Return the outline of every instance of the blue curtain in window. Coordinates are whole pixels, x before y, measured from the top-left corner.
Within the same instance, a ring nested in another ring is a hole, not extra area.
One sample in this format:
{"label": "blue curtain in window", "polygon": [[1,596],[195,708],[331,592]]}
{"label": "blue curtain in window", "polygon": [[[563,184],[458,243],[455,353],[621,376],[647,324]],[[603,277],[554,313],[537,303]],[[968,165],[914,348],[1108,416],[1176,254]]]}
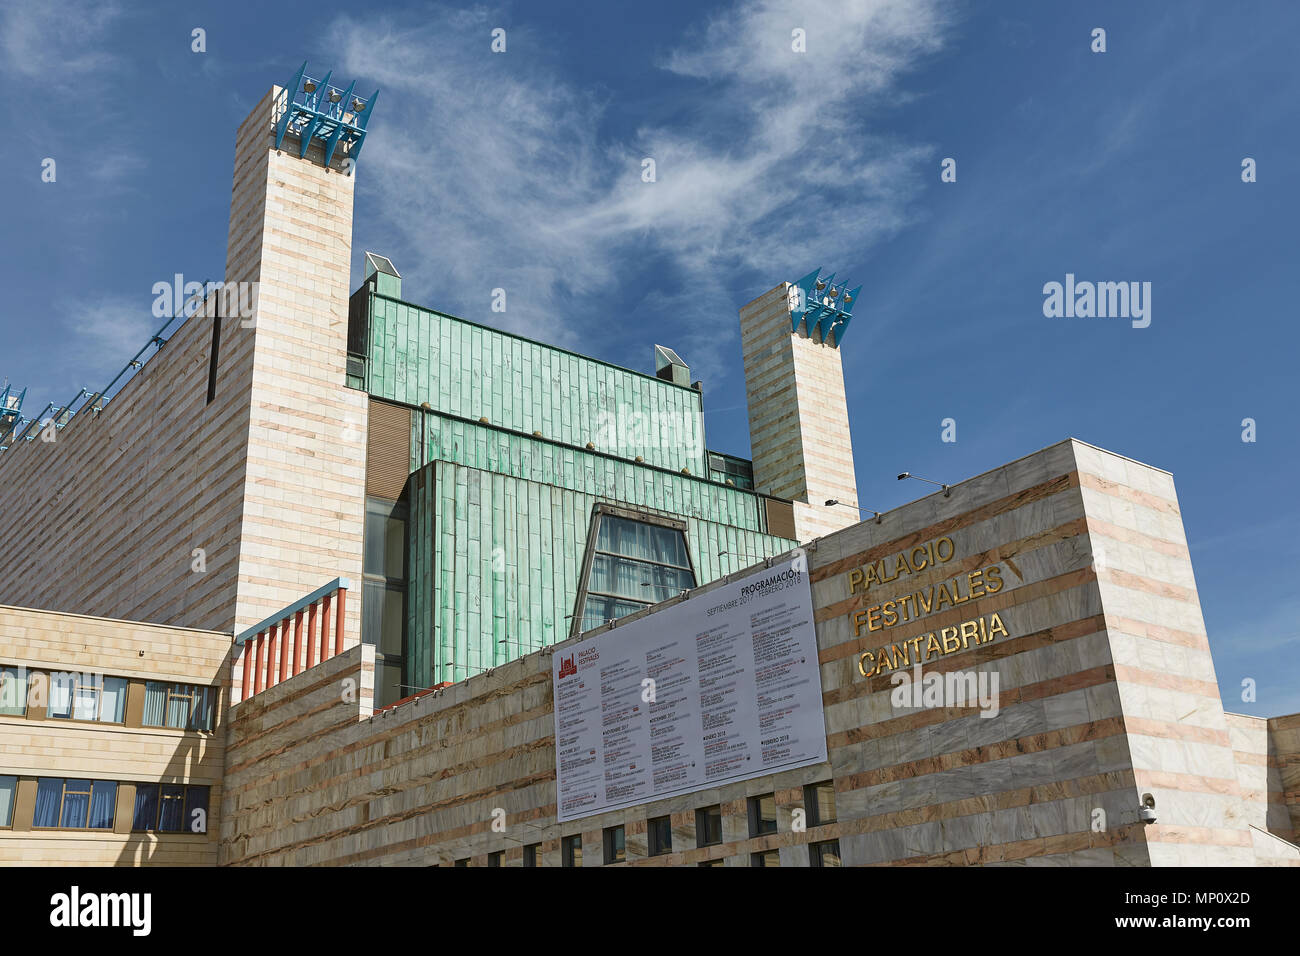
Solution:
{"label": "blue curtain in window", "polygon": [[[185,815],[185,829],[189,832],[206,832],[206,822],[209,792],[207,787],[197,786],[191,786],[186,788]],[[201,819],[197,818],[195,813],[202,810]]]}
{"label": "blue curtain in window", "polygon": [[142,721],[143,726],[163,727],[167,694],[167,684],[160,682],[151,681],[146,683],[146,689]]}
{"label": "blue curtain in window", "polygon": [[191,704],[187,697],[179,695],[186,695],[190,689],[185,685],[172,685],[172,698],[169,702],[166,722],[166,726],[179,729],[185,729],[189,722]]}
{"label": "blue curtain in window", "polygon": [[193,730],[212,730],[212,716],[214,696],[214,689],[209,687],[195,687],[196,704],[190,719],[189,728]]}
{"label": "blue curtain in window", "polygon": [[138,831],[155,829],[157,824],[159,793],[159,786],[155,784],[139,784],[137,787],[132,829]]}
{"label": "blue curtain in window", "polygon": [[89,824],[90,828],[111,829],[115,813],[117,786],[116,782],[96,781],[93,785],[90,803],[89,818]]}
{"label": "blue curtain in window", "polygon": [[63,795],[62,812],[59,825],[65,828],[83,828],[87,826],[91,787],[89,780],[67,780]]}
{"label": "blue curtain in window", "polygon": [[33,827],[57,827],[59,823],[58,817],[63,787],[63,779],[41,778],[38,782],[38,789],[33,823]]}
{"label": "blue curtain in window", "polygon": [[183,829],[183,818],[184,808],[183,799],[184,787],[177,785],[162,785],[161,790],[161,812],[158,830],[168,832],[177,832]]}

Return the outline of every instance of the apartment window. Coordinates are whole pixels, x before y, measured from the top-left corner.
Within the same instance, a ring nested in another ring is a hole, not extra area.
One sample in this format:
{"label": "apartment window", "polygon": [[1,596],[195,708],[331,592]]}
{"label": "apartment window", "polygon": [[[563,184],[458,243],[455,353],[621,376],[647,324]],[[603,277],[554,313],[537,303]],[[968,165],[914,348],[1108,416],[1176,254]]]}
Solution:
{"label": "apartment window", "polygon": [[132,831],[206,833],[209,790],[207,786],[172,784],[137,784]]}
{"label": "apartment window", "polygon": [[562,838],[562,867],[582,867],[582,838],[580,833]]}
{"label": "apartment window", "polygon": [[488,854],[487,863],[489,867],[503,867],[504,851],[497,851]]}
{"label": "apartment window", "polygon": [[384,707],[414,693],[416,689],[405,686],[406,638],[406,544],[407,508],[405,504],[376,498],[367,498],[365,518],[362,612],[362,641],[375,646],[375,707]]}
{"label": "apartment window", "polygon": [[664,855],[672,852],[672,829],[670,816],[663,816],[648,820],[648,847],[650,856]]}
{"label": "apartment window", "polygon": [[608,865],[625,861],[626,857],[625,840],[625,828],[622,824],[614,827],[606,828],[603,833],[604,853],[604,863]]}
{"label": "apartment window", "polygon": [[842,866],[838,839],[810,844],[810,867],[838,867]]}
{"label": "apartment window", "polygon": [[205,686],[148,681],[146,685],[142,724],[149,727],[165,727],[195,731],[212,731],[217,688]]}
{"label": "apartment window", "polygon": [[127,684],[127,679],[90,674],[56,672],[50,675],[48,717],[112,723],[122,723],[124,719]]}
{"label": "apartment window", "polygon": [[0,715],[9,716],[22,716],[26,713],[27,693],[27,674],[25,669],[12,667],[0,667]]}
{"label": "apartment window", "polygon": [[751,797],[748,801],[750,836],[756,837],[777,832],[777,814],[774,793],[761,796]]}
{"label": "apartment window", "polygon": [[39,778],[33,828],[84,829],[112,829],[118,785],[114,782],[81,779]]}
{"label": "apartment window", "polygon": [[580,629],[584,632],[603,625],[609,620],[621,618],[679,594],[682,590],[695,587],[696,579],[690,562],[683,523],[669,519],[638,520],[598,511],[592,538],[587,546],[592,558],[577,605],[581,610]]}
{"label": "apartment window", "polygon": [[17,786],[17,776],[0,776],[0,827],[8,827],[12,825],[13,809]]}
{"label": "apartment window", "polygon": [[719,844],[722,842],[722,820],[720,804],[696,810],[696,838],[697,846],[701,847]]}
{"label": "apartment window", "polygon": [[756,867],[780,867],[779,851],[774,849],[761,852],[756,852],[751,854],[751,866]]}
{"label": "apartment window", "polygon": [[825,781],[805,786],[804,791],[804,799],[808,826],[813,827],[832,823],[836,821],[835,795],[833,781]]}
{"label": "apartment window", "polygon": [[540,866],[541,844],[526,845],[523,849],[523,866],[531,868]]}

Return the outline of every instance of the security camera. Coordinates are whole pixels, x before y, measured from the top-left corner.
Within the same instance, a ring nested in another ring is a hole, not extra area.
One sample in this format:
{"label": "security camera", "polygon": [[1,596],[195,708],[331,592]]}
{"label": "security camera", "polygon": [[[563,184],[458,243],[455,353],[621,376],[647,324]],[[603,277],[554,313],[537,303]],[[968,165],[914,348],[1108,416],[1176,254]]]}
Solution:
{"label": "security camera", "polygon": [[1154,824],[1157,819],[1155,810],[1156,802],[1152,794],[1146,792],[1142,798],[1142,802],[1139,811],[1139,819],[1145,825]]}

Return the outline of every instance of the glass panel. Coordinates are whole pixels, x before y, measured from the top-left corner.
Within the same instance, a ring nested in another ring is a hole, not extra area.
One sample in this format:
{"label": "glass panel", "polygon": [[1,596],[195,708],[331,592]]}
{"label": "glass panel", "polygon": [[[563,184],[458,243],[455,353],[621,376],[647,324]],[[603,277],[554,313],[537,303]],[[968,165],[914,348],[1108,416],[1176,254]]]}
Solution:
{"label": "glass panel", "polygon": [[649,851],[652,856],[664,854],[671,852],[672,844],[671,818],[666,816],[650,820],[648,825],[649,837]]}
{"label": "glass panel", "polygon": [[111,829],[113,824],[117,792],[117,782],[97,781],[93,784],[93,789],[90,804],[89,827],[100,829]]}
{"label": "glass panel", "polygon": [[128,682],[125,678],[108,677],[103,679],[103,685],[101,707],[98,719],[105,722],[116,723],[124,722],[125,707]]}
{"label": "glass panel", "polygon": [[690,567],[683,533],[673,528],[639,522],[604,514],[601,519],[596,549],[685,568]]}
{"label": "glass panel", "polygon": [[157,824],[159,796],[159,786],[155,784],[139,784],[137,787],[132,830],[154,830]]}
{"label": "glass panel", "polygon": [[395,702],[410,694],[401,687],[402,679],[402,668],[400,663],[376,660],[375,669],[375,708],[384,707]]}
{"label": "glass panel", "polygon": [[36,804],[33,822],[33,827],[57,827],[58,823],[64,780],[54,778],[41,778],[38,782],[38,788]]}
{"label": "glass panel", "polygon": [[596,595],[590,595],[587,600],[581,625],[581,629],[585,631],[602,626],[610,619],[617,619],[644,609],[648,604],[639,604]]}
{"label": "glass panel", "polygon": [[773,793],[750,799],[751,829],[751,836],[757,836],[777,832],[776,806]]}
{"label": "glass panel", "polygon": [[101,685],[96,678],[89,676],[84,676],[77,681],[73,697],[73,718],[79,720],[98,720]]}
{"label": "glass panel", "polygon": [[12,818],[13,804],[16,791],[17,776],[0,776],[0,826],[6,827],[12,825]]}
{"label": "glass panel", "polygon": [[0,669],[0,715],[21,716],[25,713],[27,693],[27,679],[25,670],[14,668],[6,667]]}
{"label": "glass panel", "polygon": [[402,510],[386,502],[371,499],[367,503],[364,555],[364,574],[398,579],[405,578],[405,521]]}
{"label": "glass panel", "polygon": [[813,845],[812,850],[816,854],[815,865],[823,867],[842,867],[838,840],[823,843]]}
{"label": "glass panel", "polygon": [[86,828],[90,804],[90,792],[91,788],[89,780],[68,780],[65,784],[63,795],[62,809],[59,826],[66,828]]}
{"label": "glass panel", "polygon": [[170,686],[167,710],[166,726],[178,729],[185,729],[189,722],[189,718],[192,705],[191,694],[191,688],[187,685],[175,684]]}
{"label": "glass panel", "polygon": [[400,657],[403,653],[403,639],[405,624],[404,599],[404,588],[388,587],[383,583],[366,580],[364,584],[363,607],[363,642],[376,645],[378,653]]}
{"label": "glass panel", "polygon": [[833,783],[829,781],[807,786],[805,800],[809,814],[811,825],[816,826],[835,822],[836,818],[835,800]]}
{"label": "glass panel", "polygon": [[[209,788],[205,786],[188,786],[186,790],[185,813],[185,829],[189,832],[203,833],[207,832],[206,821],[208,806]],[[202,811],[201,815],[196,811]]]}
{"label": "glass panel", "polygon": [[75,683],[75,675],[57,672],[50,675],[50,701],[47,713],[49,717],[68,718],[72,716],[72,694]]}
{"label": "glass panel", "polygon": [[162,785],[161,790],[161,810],[158,830],[166,832],[178,832],[182,830],[184,821],[183,816],[184,809],[183,802],[184,787],[177,785]]}
{"label": "glass panel", "polygon": [[690,571],[646,563],[626,558],[596,554],[593,558],[588,591],[617,595],[636,601],[655,603],[677,595],[681,590],[694,587],[694,578]]}
{"label": "glass panel", "polygon": [[196,704],[191,716],[188,728],[192,730],[208,731],[212,730],[216,689],[209,687],[193,687],[196,700]]}
{"label": "glass panel", "polygon": [[146,683],[146,688],[142,722],[143,726],[163,726],[167,694],[167,684],[151,681]]}

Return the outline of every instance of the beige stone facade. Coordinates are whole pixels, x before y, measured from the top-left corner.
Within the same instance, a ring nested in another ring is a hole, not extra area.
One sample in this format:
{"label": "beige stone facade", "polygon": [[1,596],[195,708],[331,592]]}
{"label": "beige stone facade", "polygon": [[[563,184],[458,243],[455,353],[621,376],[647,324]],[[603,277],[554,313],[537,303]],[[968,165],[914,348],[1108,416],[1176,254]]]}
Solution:
{"label": "beige stone facade", "polygon": [[[10,707],[0,717],[0,776],[18,778],[9,822],[0,829],[0,865],[215,865],[222,802],[227,695],[229,634],[0,606],[0,666],[22,670],[28,682],[18,708]],[[37,785],[42,777],[116,782],[116,805],[111,829],[42,829],[33,827]],[[207,788],[207,832],[132,832],[137,787],[152,784],[181,784]],[[49,674],[68,673],[127,679],[124,719],[121,723],[57,718],[50,713]],[[142,701],[149,681],[216,688],[212,731],[193,731],[148,725]]]}
{"label": "beige stone facade", "polygon": [[[202,312],[186,321],[98,415],[83,410],[50,442],[21,442],[0,456],[0,478],[23,494],[7,496],[0,515],[12,535],[5,547],[11,562],[0,588],[0,603],[232,632],[248,627],[337,576],[360,578],[367,397],[345,387],[347,309],[354,179],[344,173],[341,155],[330,170],[322,166],[319,145],[302,160],[292,136],[278,152],[272,147],[276,87],[263,97],[238,131],[225,281],[258,284],[256,319],[224,318],[214,399],[207,402],[212,319]],[[359,640],[359,600],[349,608],[348,640]]]}
{"label": "beige stone facade", "polygon": [[[812,847],[834,840],[845,865],[1300,865],[1294,839],[1298,716],[1261,721],[1223,714],[1172,482],[1166,472],[1068,440],[887,514],[826,536],[809,553],[829,758],[826,763],[557,824],[550,656],[565,643],[371,717],[372,649],[357,647],[234,708],[229,728],[226,811],[222,818],[221,862],[230,865],[425,865],[454,863],[520,865],[526,848],[537,847],[539,865],[561,865],[562,838],[580,834],[584,865],[601,865],[604,828],[624,826],[629,865],[753,865],[754,855],[775,849],[781,865],[808,865]],[[913,707],[894,703],[891,674],[908,669],[917,654],[926,673],[997,674],[997,715],[986,718],[973,706]],[[864,583],[865,569],[940,539],[951,541],[950,559],[895,583]],[[885,628],[882,603],[946,582],[963,601]],[[835,787],[835,820],[800,833],[791,826],[808,785],[828,781]],[[778,833],[750,837],[746,801],[771,793],[778,809]],[[696,810],[721,807],[723,841],[697,846]],[[648,857],[647,820],[671,817],[673,852]],[[966,623],[996,615],[1006,629],[993,640],[968,643]],[[1141,823],[1138,807],[1147,793],[1156,801],[1156,823]],[[978,593],[967,582],[992,580],[997,566],[1001,586]],[[930,656],[929,634],[940,637],[944,651]]]}
{"label": "beige stone facade", "polygon": [[[803,325],[792,333],[788,303],[790,283],[785,282],[740,309],[741,332],[755,488],[762,492],[794,501],[797,539],[806,542],[857,522],[860,516],[840,348],[812,339]],[[828,499],[841,502],[833,506],[824,505]]]}

